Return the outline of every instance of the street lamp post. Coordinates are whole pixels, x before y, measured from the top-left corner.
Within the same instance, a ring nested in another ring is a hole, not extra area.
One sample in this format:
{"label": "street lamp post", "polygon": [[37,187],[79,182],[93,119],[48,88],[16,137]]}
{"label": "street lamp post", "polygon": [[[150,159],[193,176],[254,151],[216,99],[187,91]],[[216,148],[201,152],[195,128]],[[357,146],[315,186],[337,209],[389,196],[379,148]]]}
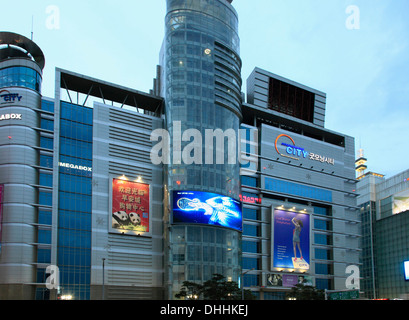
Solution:
{"label": "street lamp post", "polygon": [[105,265],[105,258],[102,258],[102,300],[106,299],[105,298],[105,293],[104,295],[105,287],[105,271],[104,273]]}
{"label": "street lamp post", "polygon": [[254,270],[254,268],[251,269],[244,272],[242,272],[241,290],[242,292],[242,300],[244,300],[244,275]]}

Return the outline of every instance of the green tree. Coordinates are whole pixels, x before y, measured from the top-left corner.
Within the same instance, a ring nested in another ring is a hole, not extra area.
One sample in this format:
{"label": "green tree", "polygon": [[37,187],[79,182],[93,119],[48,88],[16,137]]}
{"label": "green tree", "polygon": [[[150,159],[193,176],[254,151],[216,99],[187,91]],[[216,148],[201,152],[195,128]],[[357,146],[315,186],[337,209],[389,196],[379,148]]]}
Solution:
{"label": "green tree", "polygon": [[287,295],[287,298],[293,298],[297,300],[325,300],[325,294],[323,290],[319,290],[312,286],[300,284],[296,284]]}
{"label": "green tree", "polygon": [[[212,278],[202,284],[198,284],[193,282],[185,281],[179,293],[175,295],[176,298],[183,299],[193,299],[216,300],[242,300],[242,292],[237,283],[233,281],[226,281],[224,276],[218,274],[214,274]],[[250,290],[244,290],[244,299],[251,300],[255,298]]]}

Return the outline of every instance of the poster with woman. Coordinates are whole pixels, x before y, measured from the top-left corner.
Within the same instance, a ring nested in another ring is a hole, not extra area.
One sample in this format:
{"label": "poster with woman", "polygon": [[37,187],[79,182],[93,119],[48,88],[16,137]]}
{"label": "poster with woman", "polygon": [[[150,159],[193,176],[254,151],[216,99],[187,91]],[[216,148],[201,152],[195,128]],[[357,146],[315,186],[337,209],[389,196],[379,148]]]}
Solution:
{"label": "poster with woman", "polygon": [[309,270],[310,258],[310,215],[307,213],[303,213],[292,211],[279,210],[277,209],[273,211],[273,226],[272,231],[273,235],[272,242],[272,267],[277,268],[300,269],[305,270]]}

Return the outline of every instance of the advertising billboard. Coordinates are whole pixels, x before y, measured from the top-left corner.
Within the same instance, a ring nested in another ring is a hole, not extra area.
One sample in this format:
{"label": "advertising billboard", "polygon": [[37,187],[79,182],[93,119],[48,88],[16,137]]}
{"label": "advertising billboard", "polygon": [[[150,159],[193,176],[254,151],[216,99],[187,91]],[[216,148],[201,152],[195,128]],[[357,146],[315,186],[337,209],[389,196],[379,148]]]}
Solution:
{"label": "advertising billboard", "polygon": [[409,261],[405,261],[404,264],[404,270],[405,280],[408,281],[409,281]]}
{"label": "advertising billboard", "polygon": [[1,254],[2,244],[2,236],[3,218],[3,211],[2,213],[3,205],[3,196],[4,186],[2,185],[0,185],[0,252]]}
{"label": "advertising billboard", "polygon": [[393,196],[393,214],[398,214],[403,212],[409,210],[409,190],[406,190]]}
{"label": "advertising billboard", "polygon": [[267,284],[268,286],[279,287],[293,287],[298,284],[307,285],[312,286],[312,278],[311,276],[301,275],[295,275],[283,274],[273,273],[271,274],[267,274]]}
{"label": "advertising billboard", "polygon": [[150,222],[150,186],[147,184],[119,179],[112,179],[111,194],[111,207],[112,221],[110,231],[113,232],[127,234],[144,235],[148,235],[151,233]]}
{"label": "advertising billboard", "polygon": [[193,191],[173,191],[173,223],[177,224],[181,223],[186,224],[202,224],[220,226],[240,231],[242,231],[242,209],[241,202],[232,198],[213,193]]}
{"label": "advertising billboard", "polygon": [[310,215],[306,213],[273,209],[272,230],[272,262],[271,266],[274,268],[294,269],[309,270],[310,260]]}

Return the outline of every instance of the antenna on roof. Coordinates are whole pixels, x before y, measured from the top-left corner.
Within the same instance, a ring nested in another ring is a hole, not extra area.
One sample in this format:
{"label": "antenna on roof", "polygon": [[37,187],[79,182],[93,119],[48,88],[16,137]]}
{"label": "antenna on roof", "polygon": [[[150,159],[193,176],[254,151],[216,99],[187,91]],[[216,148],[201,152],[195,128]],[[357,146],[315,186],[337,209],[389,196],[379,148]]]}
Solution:
{"label": "antenna on roof", "polygon": [[32,18],[31,31],[31,39],[33,42],[33,25],[34,23],[33,22],[34,18],[32,14]]}

